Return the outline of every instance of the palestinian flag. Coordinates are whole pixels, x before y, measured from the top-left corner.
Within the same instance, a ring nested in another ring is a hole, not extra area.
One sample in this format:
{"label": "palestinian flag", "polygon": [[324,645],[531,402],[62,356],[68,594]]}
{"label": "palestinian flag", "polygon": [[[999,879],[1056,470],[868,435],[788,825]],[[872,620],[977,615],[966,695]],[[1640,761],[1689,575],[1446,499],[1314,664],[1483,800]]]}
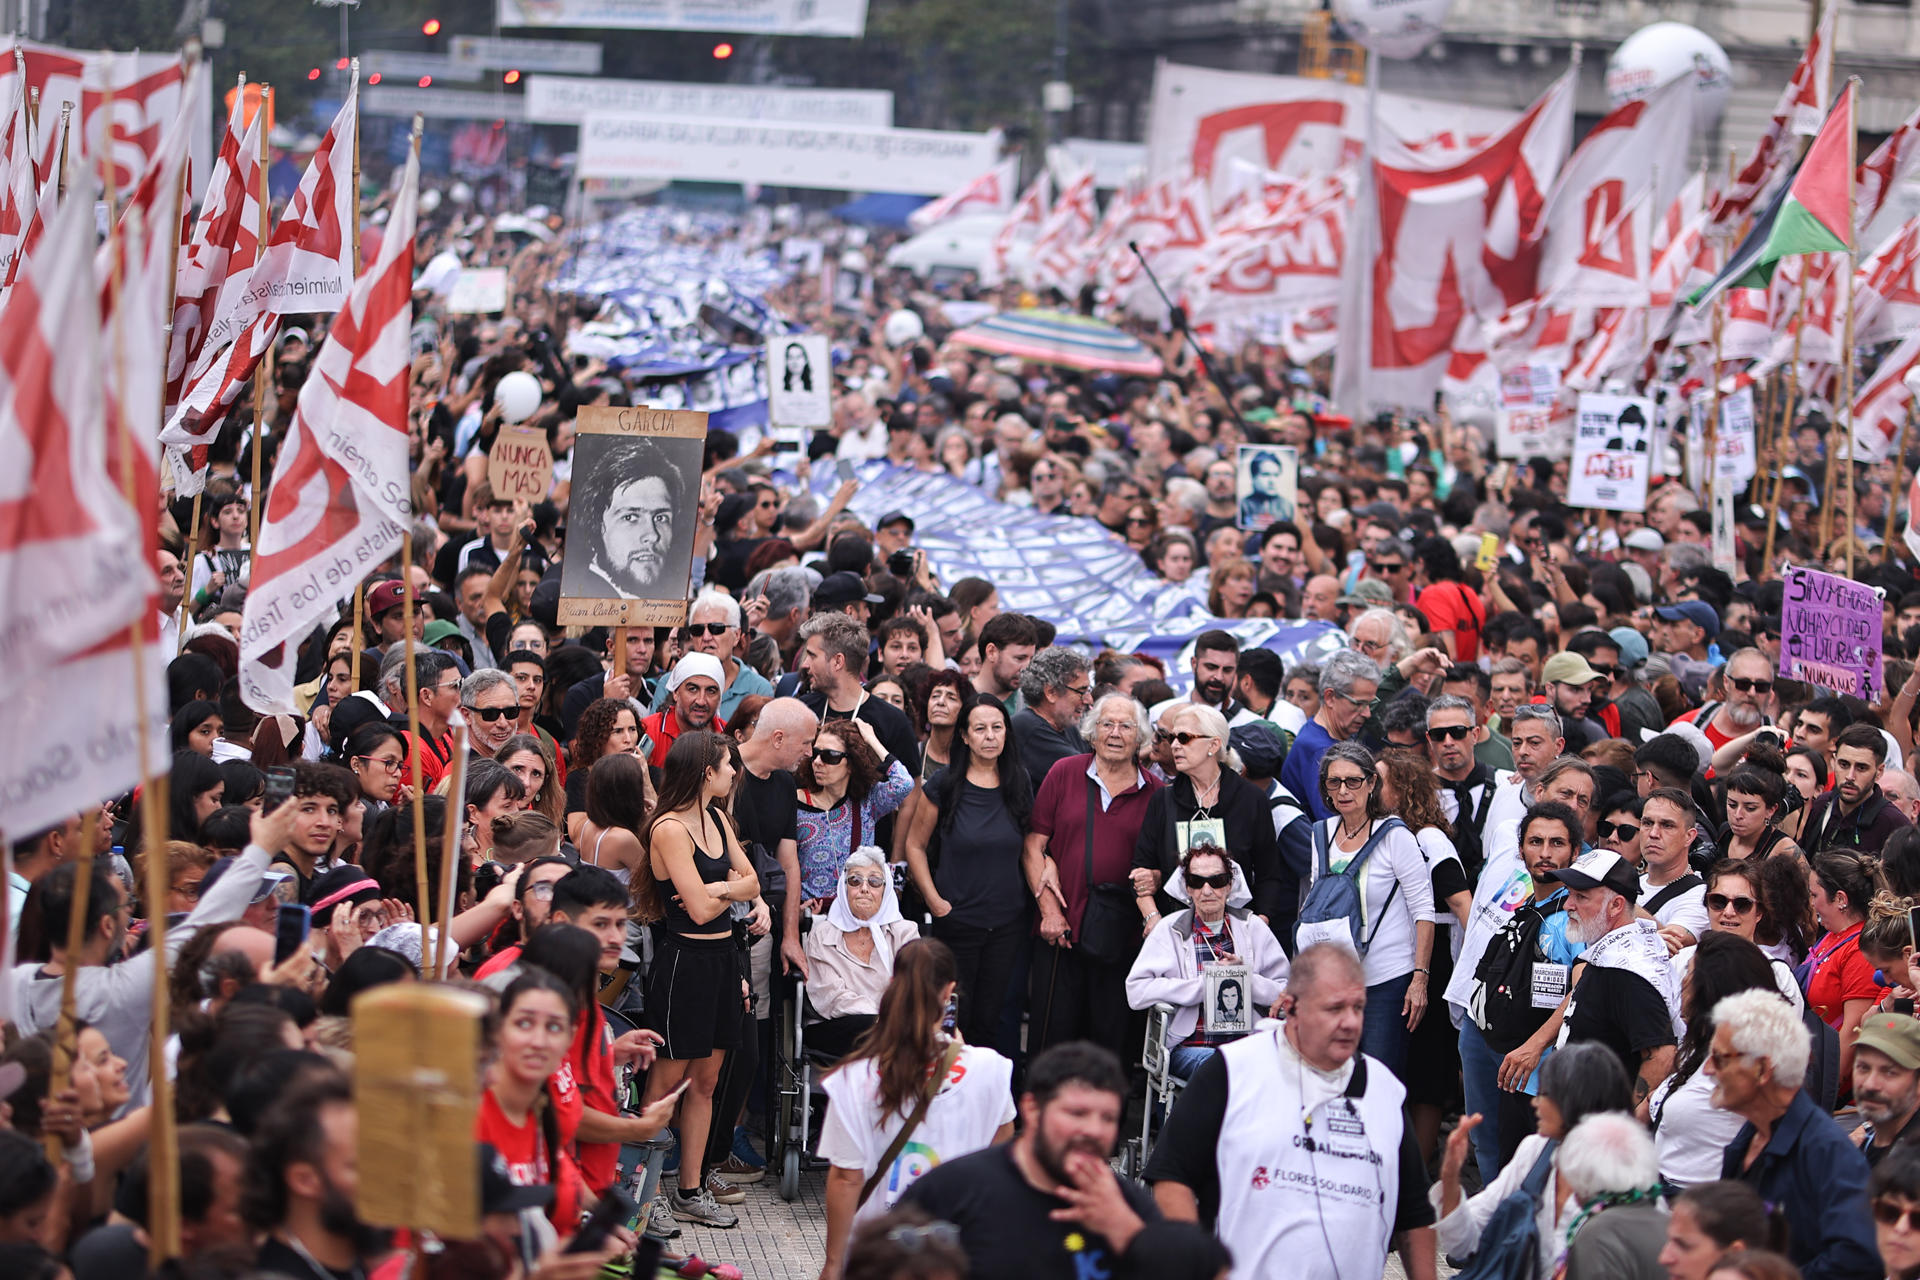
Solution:
{"label": "palestinian flag", "polygon": [[1768,286],[1778,260],[1791,255],[1854,251],[1850,209],[1854,138],[1854,85],[1849,81],[1792,178],[1777,193],[1716,277],[1690,300],[1696,308],[1727,288]]}

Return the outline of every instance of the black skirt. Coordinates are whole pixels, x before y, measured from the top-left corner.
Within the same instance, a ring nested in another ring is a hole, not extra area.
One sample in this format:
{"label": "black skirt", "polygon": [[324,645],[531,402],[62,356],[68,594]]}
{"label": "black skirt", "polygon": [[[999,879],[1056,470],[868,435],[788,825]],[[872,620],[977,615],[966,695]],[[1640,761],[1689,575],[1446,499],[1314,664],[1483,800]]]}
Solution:
{"label": "black skirt", "polygon": [[694,938],[655,927],[653,961],[647,977],[644,1018],[647,1026],[664,1038],[659,1057],[679,1061],[699,1060],[719,1051],[738,1048],[742,1022],[743,955],[733,937]]}

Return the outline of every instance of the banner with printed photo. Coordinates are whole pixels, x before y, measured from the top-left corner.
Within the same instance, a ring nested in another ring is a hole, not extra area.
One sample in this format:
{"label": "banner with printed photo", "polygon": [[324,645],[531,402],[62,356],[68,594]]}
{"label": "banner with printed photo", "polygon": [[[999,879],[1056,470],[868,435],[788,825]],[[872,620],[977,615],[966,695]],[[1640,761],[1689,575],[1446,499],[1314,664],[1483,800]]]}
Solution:
{"label": "banner with printed photo", "polygon": [[1275,521],[1293,521],[1297,508],[1298,472],[1298,450],[1289,446],[1242,445],[1237,448],[1236,483],[1237,527],[1246,531],[1263,531]]}
{"label": "banner with printed photo", "polygon": [[649,408],[588,408],[580,410],[573,453],[573,486],[561,580],[560,624],[596,626],[675,625],[685,621],[708,416],[703,412]]}
{"label": "banner with printed photo", "polygon": [[1629,396],[1585,394],[1579,397],[1568,498],[1569,505],[1621,511],[1644,511],[1650,474],[1656,411],[1651,400]]}
{"label": "banner with printed photo", "polygon": [[1501,458],[1568,458],[1573,448],[1573,417],[1559,404],[1560,384],[1559,371],[1551,364],[1531,363],[1507,368],[1500,373],[1500,404],[1495,414],[1496,450]]}
{"label": "banner with printed photo", "polygon": [[767,350],[767,372],[770,420],[775,427],[825,427],[832,424],[831,365],[828,337],[823,334],[790,334],[770,339]]}
{"label": "banner with printed photo", "polygon": [[1784,575],[1778,674],[1835,693],[1854,695],[1872,703],[1878,700],[1883,689],[1883,608],[1880,594],[1871,586],[1817,570],[1789,567]]}

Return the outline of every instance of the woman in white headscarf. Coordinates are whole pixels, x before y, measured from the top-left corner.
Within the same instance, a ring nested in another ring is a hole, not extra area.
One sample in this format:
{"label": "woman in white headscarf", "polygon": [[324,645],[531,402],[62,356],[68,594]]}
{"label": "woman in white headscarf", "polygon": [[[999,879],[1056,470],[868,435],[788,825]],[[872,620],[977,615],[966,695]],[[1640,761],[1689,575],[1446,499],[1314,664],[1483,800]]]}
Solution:
{"label": "woman in white headscarf", "polygon": [[1168,881],[1167,892],[1190,906],[1158,921],[1145,940],[1125,983],[1130,1007],[1143,1010],[1163,1002],[1174,1007],[1166,1038],[1172,1072],[1184,1079],[1221,1045],[1246,1033],[1205,1031],[1199,1014],[1207,992],[1203,969],[1212,965],[1246,965],[1253,1015],[1270,1008],[1284,991],[1290,972],[1288,960],[1276,936],[1262,919],[1246,910],[1252,897],[1240,866],[1213,843],[1200,842],[1187,849],[1178,872]]}
{"label": "woman in white headscarf", "polygon": [[807,1001],[821,1020],[805,1029],[809,1046],[841,1057],[874,1022],[900,948],[920,935],[917,926],[902,917],[884,853],[869,844],[851,853],[841,869],[839,889],[824,915],[815,917],[803,943],[809,966]]}

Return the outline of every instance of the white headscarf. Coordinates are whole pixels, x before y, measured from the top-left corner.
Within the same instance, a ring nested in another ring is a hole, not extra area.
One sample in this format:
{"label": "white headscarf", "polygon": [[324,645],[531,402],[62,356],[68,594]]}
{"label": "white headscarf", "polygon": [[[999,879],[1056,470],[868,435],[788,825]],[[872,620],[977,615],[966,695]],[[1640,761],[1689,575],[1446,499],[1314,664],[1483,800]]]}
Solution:
{"label": "white headscarf", "polygon": [[879,907],[871,918],[863,920],[854,915],[845,891],[837,892],[827,910],[827,920],[844,935],[864,929],[871,930],[876,957],[884,967],[891,968],[892,943],[883,926],[904,918],[900,910],[890,871],[882,851],[874,846],[860,846],[842,868],[842,875],[858,856],[865,853],[877,860],[877,864],[863,860],[861,864],[878,870],[885,882]]}
{"label": "white headscarf", "polygon": [[[1251,892],[1240,864],[1231,857],[1222,852],[1219,856],[1223,857],[1231,871],[1233,880],[1228,892],[1227,904],[1228,908],[1243,908],[1251,903]],[[1191,907],[1191,899],[1185,883],[1184,870],[1177,869],[1165,887],[1165,891],[1177,900]]]}

